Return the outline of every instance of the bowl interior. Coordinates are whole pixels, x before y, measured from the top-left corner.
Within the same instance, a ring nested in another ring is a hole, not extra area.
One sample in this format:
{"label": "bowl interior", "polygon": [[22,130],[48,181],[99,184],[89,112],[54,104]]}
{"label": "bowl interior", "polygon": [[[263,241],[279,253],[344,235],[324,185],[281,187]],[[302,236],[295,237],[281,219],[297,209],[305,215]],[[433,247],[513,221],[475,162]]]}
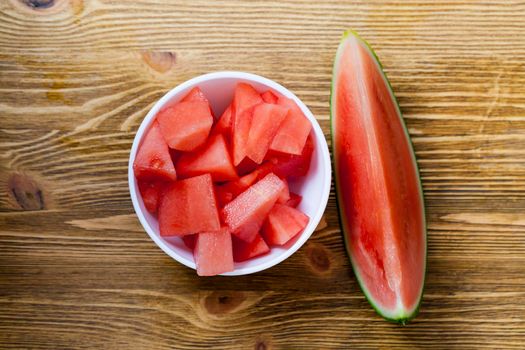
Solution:
{"label": "bowl interior", "polygon": [[153,121],[157,112],[167,104],[176,103],[181,99],[195,86],[199,86],[209,100],[215,116],[219,117],[232,100],[235,87],[238,82],[247,82],[260,92],[271,90],[293,99],[299,106],[312,123],[315,145],[315,149],[308,174],[299,180],[289,183],[291,192],[300,194],[303,198],[298,208],[310,217],[309,224],[302,233],[282,247],[275,247],[266,255],[240,263],[235,263],[235,270],[224,275],[238,275],[251,273],[263,270],[280,262],[300,248],[313,232],[321,218],[325,208],[330,188],[331,179],[330,160],[326,142],[323,134],[315,118],[305,105],[292,93],[277,83],[261,77],[249,74],[232,72],[225,73],[213,73],[190,80],[172,90],[167,94],[153,107],[144,120],[138,132],[131,151],[129,173],[131,196],[138,216],[143,226],[151,237],[167,254],[188,267],[195,268],[192,252],[185,246],[181,238],[176,237],[165,239],[160,236],[157,219],[146,210],[139,192],[133,173],[132,165],[137,150],[143,135]]}

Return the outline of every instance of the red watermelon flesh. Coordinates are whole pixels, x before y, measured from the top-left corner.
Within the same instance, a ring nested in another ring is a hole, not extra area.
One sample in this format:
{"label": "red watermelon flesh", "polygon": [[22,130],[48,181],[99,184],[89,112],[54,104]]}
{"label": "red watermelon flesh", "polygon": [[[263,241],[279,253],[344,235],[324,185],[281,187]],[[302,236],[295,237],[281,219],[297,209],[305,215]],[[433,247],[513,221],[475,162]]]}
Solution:
{"label": "red watermelon flesh", "polygon": [[184,243],[192,252],[195,246],[196,240],[198,234],[190,234],[192,235],[187,235],[182,237]]}
{"label": "red watermelon flesh", "polygon": [[221,117],[218,119],[217,123],[213,129],[211,134],[222,134],[227,138],[231,137],[232,122],[231,105],[227,107],[227,108],[223,113]]}
{"label": "red watermelon flesh", "polygon": [[271,245],[284,245],[291,239],[304,230],[309,220],[308,216],[296,209],[285,205],[275,204],[275,205],[268,215],[261,232],[266,242]]}
{"label": "red watermelon flesh", "polygon": [[208,103],[203,101],[195,101],[181,102],[160,111],[157,115],[157,119],[159,123],[161,132],[169,147],[183,151],[191,151],[205,143],[213,123],[213,117]]}
{"label": "red watermelon flesh", "polygon": [[285,186],[283,181],[275,175],[270,173],[246,190],[225,206],[222,210],[222,216],[224,221],[230,228],[233,234],[239,238],[248,242],[252,241],[259,230],[264,220],[277,200]]}
{"label": "red watermelon flesh", "polygon": [[383,317],[403,323],[415,316],[422,295],[425,273],[426,237],[424,205],[415,158],[399,108],[389,84],[374,53],[368,45],[354,33],[347,31],[338,49],[334,66],[331,105],[333,148],[337,197],[346,246],[356,275],[365,294],[373,306]]}
{"label": "red watermelon flesh", "polygon": [[247,157],[245,157],[236,167],[237,173],[240,175],[244,175],[252,172],[256,170],[259,166],[260,165],[254,162],[254,161]]}
{"label": "red watermelon flesh", "polygon": [[284,187],[279,196],[276,203],[283,204],[287,203],[290,199],[290,195],[288,183],[285,179],[283,179]]}
{"label": "red watermelon flesh", "polygon": [[261,94],[261,96],[264,102],[273,104],[277,104],[278,102],[278,98],[276,94],[269,90],[268,90]]}
{"label": "red watermelon flesh", "polygon": [[184,153],[176,164],[176,168],[180,178],[184,178],[201,175],[207,173],[211,175],[214,181],[227,181],[236,179],[237,175],[230,156],[223,134],[218,134],[209,138],[206,145],[197,151],[190,153]]}
{"label": "red watermelon flesh", "polygon": [[310,121],[305,117],[300,108],[296,105],[294,101],[283,96],[279,96],[278,104],[289,109],[287,114],[272,142],[270,146],[272,150],[290,154],[300,155],[301,154],[312,127]]}
{"label": "red watermelon flesh", "polygon": [[222,185],[216,186],[216,193],[218,202],[220,207],[225,207],[223,206],[230,202],[254,183],[259,179],[259,173],[256,171],[243,176],[237,180],[228,182]]}
{"label": "red watermelon flesh", "polygon": [[254,239],[250,242],[246,242],[236,237],[237,236],[232,236],[233,252],[233,258],[235,262],[240,262],[245,261],[258,256],[265,254],[270,251],[269,247],[259,234],[256,234]]}
{"label": "red watermelon flesh", "polygon": [[202,101],[208,103],[209,103],[208,99],[206,97],[199,87],[195,87],[179,102],[198,101]]}
{"label": "red watermelon flesh", "polygon": [[272,165],[272,171],[277,175],[281,177],[292,178],[298,178],[306,175],[309,170],[314,149],[313,137],[310,135],[307,140],[301,154],[299,155],[288,154],[277,152],[272,152],[266,157]]}
{"label": "red watermelon flesh", "polygon": [[275,104],[261,103],[254,107],[251,125],[248,135],[248,141],[246,147],[246,155],[255,162],[261,164],[269,148],[283,121],[287,114],[288,109]]}
{"label": "red watermelon flesh", "polygon": [[148,212],[155,215],[157,213],[159,198],[160,194],[165,183],[161,181],[143,181],[139,180],[138,183],[139,190],[145,206]]}
{"label": "red watermelon flesh", "polygon": [[222,228],[216,231],[199,233],[196,240],[194,251],[194,258],[196,265],[198,276],[212,276],[228,272],[233,271],[234,267],[232,248],[232,240],[230,232],[227,228]]}
{"label": "red watermelon flesh", "polygon": [[288,206],[296,208],[300,203],[302,199],[302,196],[299,195],[292,192],[290,192],[290,198],[285,204]]}
{"label": "red watermelon flesh", "polygon": [[247,150],[246,150],[249,132],[253,114],[253,107],[263,101],[260,95],[251,85],[244,83],[240,83],[236,85],[232,106],[232,131],[233,157],[234,165],[237,165],[245,158]]}
{"label": "red watermelon flesh", "polygon": [[148,181],[153,180],[176,180],[176,172],[171,159],[168,146],[164,140],[160,131],[159,124],[155,120],[145,135],[141,145],[139,147],[133,166],[135,176],[139,180],[144,180]]}
{"label": "red watermelon flesh", "polygon": [[165,188],[161,195],[158,213],[159,230],[161,236],[182,236],[207,231],[215,231],[220,228],[220,224],[215,196],[211,176],[208,174],[190,178],[172,183]]}

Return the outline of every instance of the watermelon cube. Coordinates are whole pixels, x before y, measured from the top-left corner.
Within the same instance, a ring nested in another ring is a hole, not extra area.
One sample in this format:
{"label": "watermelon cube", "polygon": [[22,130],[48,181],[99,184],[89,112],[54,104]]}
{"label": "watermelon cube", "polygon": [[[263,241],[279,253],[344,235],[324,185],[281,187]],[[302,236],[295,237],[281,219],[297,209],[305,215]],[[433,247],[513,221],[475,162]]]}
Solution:
{"label": "watermelon cube", "polygon": [[278,96],[271,91],[269,90],[268,90],[261,94],[261,96],[264,102],[273,104],[277,104],[278,102]]}
{"label": "watermelon cube", "polygon": [[184,243],[192,252],[195,246],[196,240],[198,234],[190,234],[192,235],[187,235],[182,237],[182,239]]}
{"label": "watermelon cube", "polygon": [[285,179],[283,179],[284,187],[279,196],[276,203],[283,204],[287,203],[290,199],[290,195],[288,183]]}
{"label": "watermelon cube", "polygon": [[292,192],[290,192],[290,198],[285,204],[288,206],[295,208],[299,205],[302,199],[302,196],[299,195]]}
{"label": "watermelon cube", "polygon": [[270,251],[270,249],[266,243],[259,234],[256,234],[252,242],[246,242],[240,239],[235,236],[232,236],[233,252],[233,258],[235,262],[241,262],[264,254]]}
{"label": "watermelon cube", "polygon": [[211,176],[207,174],[171,183],[164,190],[161,195],[158,213],[159,230],[161,236],[182,236],[195,233],[215,231],[220,228],[220,224],[215,196]]}
{"label": "watermelon cube", "polygon": [[208,102],[193,100],[194,101],[181,102],[160,111],[157,115],[157,119],[159,123],[161,132],[169,147],[183,151],[191,151],[205,143],[213,123],[213,117]]}
{"label": "watermelon cube", "polygon": [[212,134],[222,134],[227,138],[231,137],[232,119],[231,109],[231,105],[226,109],[218,120],[216,125],[215,126],[212,131]]}
{"label": "watermelon cube", "polygon": [[212,177],[214,181],[229,181],[237,178],[237,174],[232,162],[223,134],[219,134],[210,137],[208,141],[203,147],[192,153],[186,153],[182,155],[176,164],[176,169],[180,178],[185,178],[209,173]]}
{"label": "watermelon cube", "polygon": [[299,155],[301,154],[312,127],[310,121],[305,117],[300,108],[296,105],[294,101],[281,95],[278,100],[278,104],[289,109],[287,114],[272,142],[270,146],[271,150],[292,154]]}
{"label": "watermelon cube", "polygon": [[263,102],[259,93],[250,85],[246,83],[238,83],[235,89],[232,106],[232,131],[233,157],[234,165],[238,165],[246,156],[246,148],[253,115],[253,107],[258,104]]}
{"label": "watermelon cube", "polygon": [[304,176],[308,173],[314,149],[313,138],[309,136],[300,156],[278,152],[272,152],[266,157],[269,163],[273,164],[272,169],[273,172],[280,177],[287,178],[296,178]]}
{"label": "watermelon cube", "polygon": [[270,245],[283,245],[304,230],[309,220],[308,216],[297,209],[280,204],[275,204],[275,205],[268,215],[268,217],[263,225],[262,234],[266,242]]}
{"label": "watermelon cube", "polygon": [[179,102],[198,101],[202,101],[208,103],[209,103],[208,99],[206,97],[199,87],[195,87]]}
{"label": "watermelon cube", "polygon": [[145,135],[142,143],[139,148],[133,165],[134,173],[137,179],[146,181],[155,180],[176,180],[176,171],[170,156],[169,149],[161,134],[158,122],[154,121],[150,128]]}
{"label": "watermelon cube", "polygon": [[145,206],[148,212],[155,215],[157,212],[160,193],[162,192],[162,189],[165,184],[161,181],[145,181],[139,180],[138,183],[139,190]]}
{"label": "watermelon cube", "polygon": [[212,276],[231,271],[233,271],[234,267],[232,248],[232,240],[230,232],[227,228],[223,228],[216,231],[199,233],[196,240],[194,251],[194,258],[196,265],[198,276]]}
{"label": "watermelon cube", "polygon": [[258,164],[261,164],[269,148],[283,121],[287,114],[289,109],[275,104],[261,103],[253,108],[252,121],[248,136],[248,141],[246,145],[246,155],[251,159]]}
{"label": "watermelon cube", "polygon": [[284,182],[278,177],[272,173],[270,173],[246,190],[225,206],[222,210],[222,217],[224,221],[229,227],[234,235],[243,240],[250,242],[254,239],[263,222],[277,200],[285,186]]}

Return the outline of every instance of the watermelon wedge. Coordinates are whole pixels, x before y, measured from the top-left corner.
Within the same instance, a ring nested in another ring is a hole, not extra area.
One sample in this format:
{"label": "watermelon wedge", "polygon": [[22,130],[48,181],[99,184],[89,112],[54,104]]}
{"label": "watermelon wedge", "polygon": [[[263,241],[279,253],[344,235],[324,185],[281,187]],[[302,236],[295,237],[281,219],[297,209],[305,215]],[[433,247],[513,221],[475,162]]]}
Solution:
{"label": "watermelon wedge", "polygon": [[176,164],[176,168],[180,173],[180,177],[184,178],[201,175],[208,173],[211,175],[214,181],[227,181],[237,179],[236,171],[233,165],[223,134],[219,134],[210,137],[204,147],[192,153],[186,153],[182,155]]}
{"label": "watermelon wedge", "polygon": [[168,146],[162,136],[158,122],[156,120],[147,132],[141,145],[138,151],[133,165],[134,173],[138,180],[143,180],[147,181],[156,180],[177,180],[176,171],[171,158]]}
{"label": "watermelon wedge", "polygon": [[368,44],[355,33],[348,30],[344,35],[337,51],[334,64],[331,97],[331,117],[332,139],[338,204],[345,243],[355,274],[366,297],[379,314],[389,320],[405,323],[416,315],[422,298],[426,265],[426,228],[423,196],[415,157],[401,113],[389,83],[375,54]]}

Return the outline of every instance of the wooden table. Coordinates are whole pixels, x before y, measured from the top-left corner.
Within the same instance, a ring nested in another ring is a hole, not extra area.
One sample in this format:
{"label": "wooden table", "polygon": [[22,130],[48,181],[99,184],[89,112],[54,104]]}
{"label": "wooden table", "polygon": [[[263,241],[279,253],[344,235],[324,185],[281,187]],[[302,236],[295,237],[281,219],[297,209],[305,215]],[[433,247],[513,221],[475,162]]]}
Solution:
{"label": "wooden table", "polygon": [[[0,343],[1,349],[222,349],[335,349],[366,348],[525,349],[525,4],[521,1],[374,1],[288,2],[128,1],[3,0],[0,5]],[[137,127],[153,103],[169,89],[198,74],[220,70],[250,71],[273,79],[293,90],[312,110],[329,137],[329,94],[333,56],[344,28],[352,27],[370,42],[382,60],[397,95],[417,153],[426,199],[428,226],[428,269],[425,295],[419,317],[405,327],[383,321],[366,302],[357,285],[343,247],[333,193],[322,224],[301,250],[278,266],[264,272],[238,278],[200,278],[161,252],[144,232],[134,214],[128,192],[126,173],[129,150]]]}

